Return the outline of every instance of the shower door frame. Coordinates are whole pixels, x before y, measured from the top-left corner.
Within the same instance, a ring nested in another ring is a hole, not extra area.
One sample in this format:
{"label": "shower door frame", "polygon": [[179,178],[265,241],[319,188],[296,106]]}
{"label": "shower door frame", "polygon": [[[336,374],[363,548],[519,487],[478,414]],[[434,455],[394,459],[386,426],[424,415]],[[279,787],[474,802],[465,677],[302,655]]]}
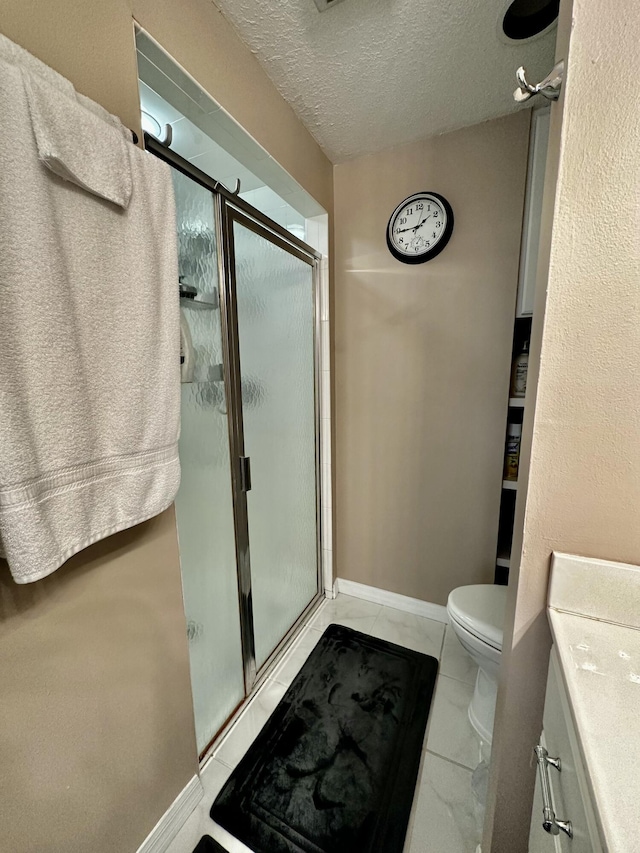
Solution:
{"label": "shower door frame", "polygon": [[[321,487],[322,479],[320,394],[321,390],[320,260],[321,254],[153,137],[144,133],[145,149],[211,192],[214,205],[218,264],[218,281],[221,322],[224,380],[228,422],[230,463],[236,549],[236,570],[238,585],[245,697],[241,707],[267,676],[310,613],[316,608],[323,595],[322,502]],[[239,339],[236,292],[234,221],[306,263],[312,268],[314,357],[314,400],[316,503],[316,544],[317,582],[315,595],[259,669],[256,664],[251,577],[248,506],[243,472],[244,444]],[[203,751],[201,757],[206,755],[224,726]]]}
{"label": "shower door frame", "polygon": [[[245,202],[239,206],[237,197],[227,198],[219,193],[216,199],[216,219],[220,251],[218,252],[221,314],[223,333],[228,349],[226,354],[230,384],[227,400],[232,402],[228,407],[233,499],[236,522],[236,546],[241,619],[243,658],[245,670],[245,688],[248,695],[262,673],[267,671],[280,650],[296,632],[308,609],[314,606],[322,592],[321,502],[320,415],[320,366],[319,259],[317,253],[300,241],[295,244],[289,239],[292,235]],[[238,325],[235,243],[233,226],[235,222],[309,265],[312,269],[314,350],[314,394],[316,501],[316,548],[317,580],[315,596],[258,670],[256,660],[253,612],[247,493],[242,464],[245,454],[241,389],[240,340]]]}

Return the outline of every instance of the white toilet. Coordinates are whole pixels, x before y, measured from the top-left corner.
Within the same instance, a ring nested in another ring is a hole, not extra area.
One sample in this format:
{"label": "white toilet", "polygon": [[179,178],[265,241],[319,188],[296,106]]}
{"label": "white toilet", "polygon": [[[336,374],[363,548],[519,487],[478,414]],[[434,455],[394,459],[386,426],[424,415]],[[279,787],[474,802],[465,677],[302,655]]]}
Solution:
{"label": "white toilet", "polygon": [[485,743],[491,745],[503,635],[503,627],[507,587],[497,585],[482,584],[460,587],[453,590],[449,595],[447,607],[451,627],[462,645],[479,667],[475,689],[468,711],[471,724]]}

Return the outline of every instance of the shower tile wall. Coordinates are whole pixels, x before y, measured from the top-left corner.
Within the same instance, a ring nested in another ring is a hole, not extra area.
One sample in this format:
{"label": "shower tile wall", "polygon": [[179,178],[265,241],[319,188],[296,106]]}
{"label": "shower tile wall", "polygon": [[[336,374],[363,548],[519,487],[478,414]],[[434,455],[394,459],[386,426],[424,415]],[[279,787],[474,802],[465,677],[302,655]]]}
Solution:
{"label": "shower tile wall", "polygon": [[277,223],[288,230],[295,236],[302,240],[306,240],[306,218],[299,213],[283,198],[268,187],[264,186],[260,188],[241,193],[241,197]]}
{"label": "shower tile wall", "polygon": [[[162,126],[170,123],[172,130],[171,148],[206,174],[219,181],[229,189],[233,190],[237,179],[241,181],[241,197],[302,240],[306,238],[305,217],[285,198],[279,195],[228,151],[237,149],[237,141],[228,138],[229,150],[214,140],[214,136],[221,142],[227,137],[220,126],[221,111],[217,109],[207,113],[183,94],[180,102],[183,109],[189,106],[189,118],[167,101],[147,83],[140,81],[139,88],[142,109]],[[142,70],[146,69],[147,79],[154,82],[159,72],[142,56]],[[292,183],[293,192],[287,196],[295,201],[295,196],[301,195]],[[166,79],[161,75],[160,80]]]}
{"label": "shower tile wall", "polygon": [[[321,259],[319,272],[321,345],[320,354],[321,381],[320,386],[320,432],[322,472],[321,493],[321,528],[323,584],[325,594],[331,599],[334,595],[333,558],[333,511],[332,488],[332,444],[331,421],[331,378],[329,288],[329,263],[326,255]],[[319,242],[322,247],[322,234]],[[325,222],[324,231],[326,235],[326,223]]]}
{"label": "shower tile wall", "polygon": [[320,431],[322,474],[321,505],[321,534],[323,553],[323,585],[326,595],[331,598],[334,594],[333,585],[333,535],[332,472],[331,397],[331,340],[329,298],[328,229],[328,214],[322,214],[305,219],[305,240],[323,256],[319,264],[318,285],[319,289],[320,335],[320,368],[321,372],[320,403]]}

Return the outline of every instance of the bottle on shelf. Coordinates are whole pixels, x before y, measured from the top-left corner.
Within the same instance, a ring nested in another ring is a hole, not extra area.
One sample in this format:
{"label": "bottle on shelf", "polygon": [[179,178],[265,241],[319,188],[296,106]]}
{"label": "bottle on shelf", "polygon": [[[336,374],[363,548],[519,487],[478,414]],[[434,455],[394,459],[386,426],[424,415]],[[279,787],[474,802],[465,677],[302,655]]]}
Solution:
{"label": "bottle on shelf", "polygon": [[529,341],[525,340],[522,349],[514,360],[512,368],[510,396],[517,398],[524,398],[526,393],[529,352]]}
{"label": "bottle on shelf", "polygon": [[518,477],[519,457],[520,453],[521,431],[521,424],[509,423],[507,433],[504,472],[504,479],[510,481],[517,481]]}

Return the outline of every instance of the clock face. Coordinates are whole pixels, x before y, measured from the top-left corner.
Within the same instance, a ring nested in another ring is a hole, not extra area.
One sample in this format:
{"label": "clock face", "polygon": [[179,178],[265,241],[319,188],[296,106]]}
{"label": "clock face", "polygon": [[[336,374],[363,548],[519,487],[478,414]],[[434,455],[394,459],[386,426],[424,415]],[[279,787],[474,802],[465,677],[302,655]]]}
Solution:
{"label": "clock face", "polygon": [[390,251],[397,259],[405,263],[421,263],[431,259],[440,253],[449,241],[453,228],[453,211],[446,199],[437,193],[424,191],[413,195],[403,201],[394,211],[389,221],[387,229],[387,243]]}

